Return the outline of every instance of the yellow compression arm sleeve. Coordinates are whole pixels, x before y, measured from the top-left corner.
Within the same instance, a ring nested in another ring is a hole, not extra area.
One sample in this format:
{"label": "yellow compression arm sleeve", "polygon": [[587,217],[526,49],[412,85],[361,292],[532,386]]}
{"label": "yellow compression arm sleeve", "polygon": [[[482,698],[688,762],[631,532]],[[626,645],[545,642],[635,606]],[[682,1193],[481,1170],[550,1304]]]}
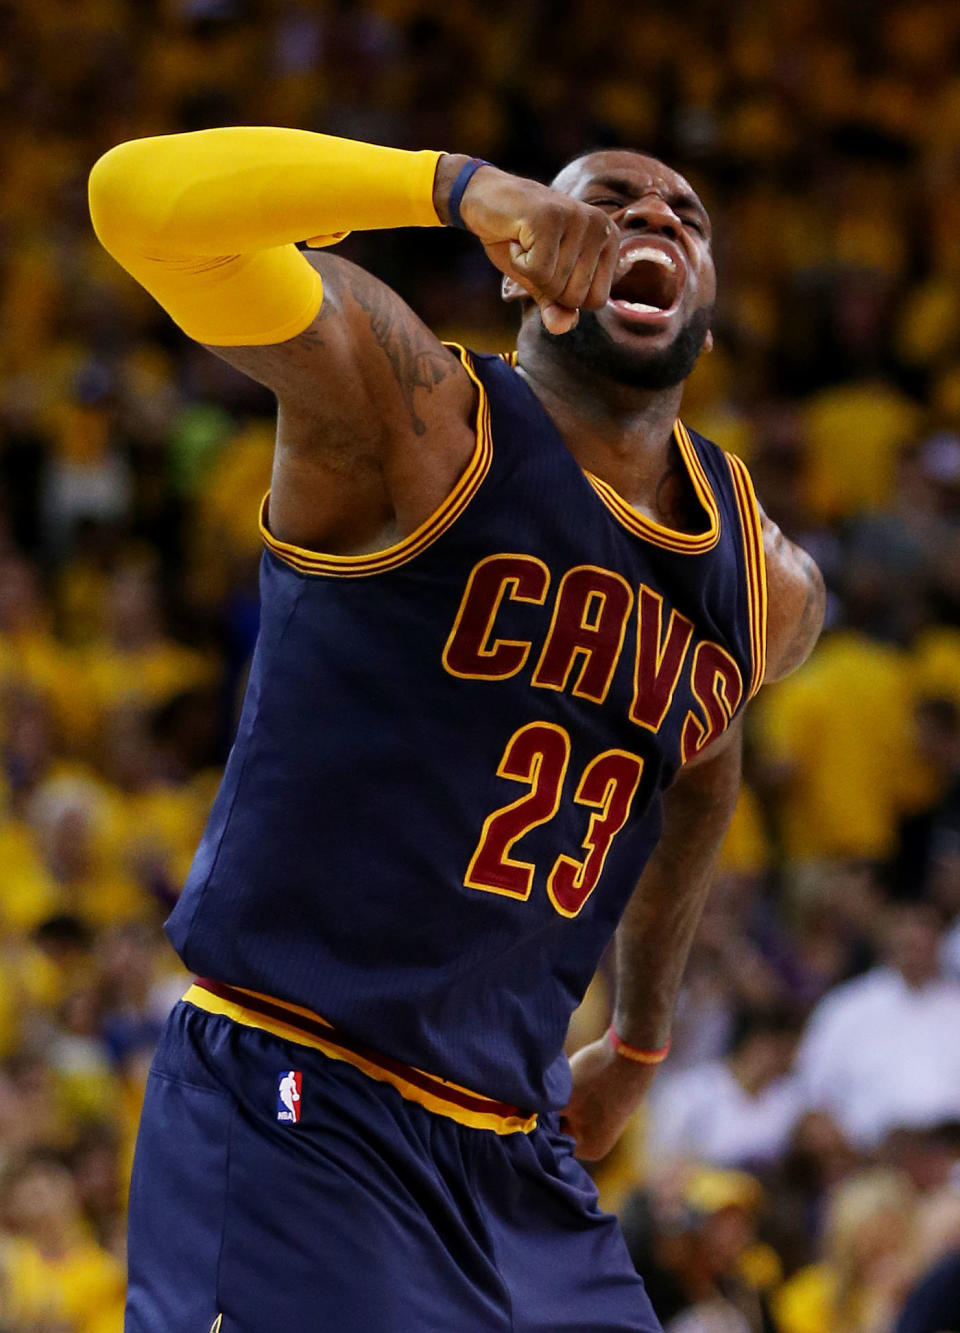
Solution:
{"label": "yellow compression arm sleeve", "polygon": [[110,150],[94,166],[89,183],[90,212],[96,234],[108,252],[144,286],[191,338],[215,345],[265,345],[291,338],[308,326],[322,304],[322,280],[293,242],[330,245],[352,230],[441,225],[432,201],[438,151],[409,152],[292,129],[263,127],[233,127],[129,141]]}

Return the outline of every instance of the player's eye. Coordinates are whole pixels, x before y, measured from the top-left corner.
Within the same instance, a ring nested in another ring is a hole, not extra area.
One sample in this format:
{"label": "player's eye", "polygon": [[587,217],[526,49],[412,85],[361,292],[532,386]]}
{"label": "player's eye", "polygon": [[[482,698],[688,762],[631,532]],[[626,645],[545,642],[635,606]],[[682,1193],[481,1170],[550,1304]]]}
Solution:
{"label": "player's eye", "polygon": [[603,197],[599,198],[587,200],[588,203],[595,207],[618,209],[623,206],[620,199],[609,197]]}
{"label": "player's eye", "polygon": [[696,231],[701,235],[705,235],[705,226],[698,216],[689,216],[683,219],[684,225]]}

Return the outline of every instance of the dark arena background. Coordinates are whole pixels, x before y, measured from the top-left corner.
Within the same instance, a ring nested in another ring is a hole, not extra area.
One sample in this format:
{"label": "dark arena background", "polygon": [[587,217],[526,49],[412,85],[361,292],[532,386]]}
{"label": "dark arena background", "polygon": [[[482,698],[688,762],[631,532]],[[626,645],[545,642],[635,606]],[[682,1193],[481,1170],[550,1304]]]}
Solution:
{"label": "dark arena background", "polygon": [[[225,758],[257,626],[258,504],[270,477],[274,399],[189,341],[95,242],[86,211],[86,176],[99,154],[126,138],[237,123],[288,125],[404,147],[464,151],[541,180],[593,145],[639,146],[682,168],[713,214],[720,288],[715,349],[694,372],[682,410],[690,425],[749,462],[766,511],[821,564],[829,589],[827,631],[809,664],[752,708],[743,792],[684,982],[671,1055],[624,1141],[595,1171],[604,1206],[618,1213],[667,1333],[945,1333],[907,1301],[928,1272],[960,1267],[960,12],[956,0],[739,0],[654,4],[589,0],[1,0],[0,5],[0,1186],[0,1332],[119,1333],[123,1320],[125,1199],[140,1099],[159,1024],[188,982],[160,929],[187,871]],[[393,285],[438,332],[479,350],[509,349],[515,323],[479,245],[459,232],[410,231],[352,236],[341,251]],[[576,1019],[578,1041],[601,1033],[609,1015],[609,978],[601,972]]]}

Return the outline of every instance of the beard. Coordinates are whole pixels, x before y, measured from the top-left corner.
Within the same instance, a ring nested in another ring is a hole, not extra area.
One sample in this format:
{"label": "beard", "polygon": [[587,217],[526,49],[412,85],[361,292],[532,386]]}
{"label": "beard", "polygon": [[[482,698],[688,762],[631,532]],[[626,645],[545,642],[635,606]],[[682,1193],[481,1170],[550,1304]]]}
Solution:
{"label": "beard", "polygon": [[620,385],[647,390],[661,390],[675,387],[689,376],[703,348],[712,321],[713,305],[694,311],[667,348],[646,352],[640,337],[633,346],[618,345],[601,325],[595,311],[581,309],[578,324],[566,334],[554,335],[540,324],[541,336],[575,360],[578,364]]}

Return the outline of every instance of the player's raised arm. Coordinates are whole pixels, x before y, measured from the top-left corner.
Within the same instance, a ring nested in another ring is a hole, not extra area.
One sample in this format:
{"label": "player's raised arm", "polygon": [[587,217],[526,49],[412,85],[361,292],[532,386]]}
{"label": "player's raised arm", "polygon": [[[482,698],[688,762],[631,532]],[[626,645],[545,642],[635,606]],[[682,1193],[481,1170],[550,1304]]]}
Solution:
{"label": "player's raised arm", "polygon": [[298,544],[348,552],[376,548],[407,535],[440,505],[472,453],[474,390],[465,369],[394,292],[363,271],[326,253],[307,257],[295,243],[326,246],[353,230],[460,223],[477,234],[494,263],[525,286],[539,303],[547,326],[557,334],[574,325],[579,307],[605,303],[618,254],[616,228],[600,210],[461,155],[397,150],[298,130],[264,127],[234,127],[129,141],[98,160],[89,183],[91,218],[102,244],[161,304],[186,333],[277,393],[281,412],[269,519],[275,535]]}
{"label": "player's raised arm", "polygon": [[277,345],[302,333],[317,316],[324,295],[321,275],[296,248],[296,241],[326,247],[352,231],[450,223],[450,193],[455,189],[460,224],[477,234],[498,266],[523,283],[539,301],[554,333],[571,326],[581,305],[601,306],[606,299],[616,260],[615,228],[603,213],[549,189],[464,157],[431,151],[409,152],[298,130],[267,127],[233,127],[129,141],[104,154],[91,171],[89,193],[92,221],[103,246],[160,302],[191,337],[218,348]]}

